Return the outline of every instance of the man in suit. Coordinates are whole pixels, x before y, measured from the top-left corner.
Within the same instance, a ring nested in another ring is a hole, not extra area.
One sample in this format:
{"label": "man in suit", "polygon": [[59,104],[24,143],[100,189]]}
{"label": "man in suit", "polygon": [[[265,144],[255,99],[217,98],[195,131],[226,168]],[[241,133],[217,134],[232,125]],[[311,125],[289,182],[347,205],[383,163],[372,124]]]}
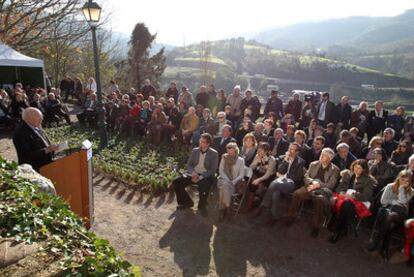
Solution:
{"label": "man in suit", "polygon": [[382,132],[386,127],[386,125],[388,117],[388,111],[383,109],[383,102],[381,101],[376,101],[374,105],[375,106],[374,110],[369,112],[368,117],[368,126],[367,131],[368,137],[368,141],[370,141],[372,137]]}
{"label": "man in suit", "polygon": [[177,198],[177,204],[178,202],[177,210],[182,210],[190,208],[194,205],[192,200],[184,188],[192,184],[196,184],[198,188],[200,200],[199,199],[198,209],[201,215],[205,217],[207,216],[207,200],[211,185],[214,183],[215,176],[214,176],[217,170],[219,159],[217,151],[210,147],[212,140],[211,135],[207,133],[203,133],[199,141],[199,146],[193,149],[187,164],[187,172],[182,176],[174,180],[172,184]]}
{"label": "man in suit", "polygon": [[273,133],[273,137],[269,138],[269,144],[271,153],[276,159],[280,156],[285,154],[289,147],[289,143],[284,139],[284,133],[283,129],[279,128],[276,128]]}
{"label": "man in suit", "polygon": [[214,139],[213,148],[218,152],[219,158],[220,159],[223,154],[226,153],[226,147],[228,143],[232,142],[236,142],[235,138],[232,137],[232,133],[233,131],[231,126],[229,125],[224,125],[223,127],[221,136]]}
{"label": "man in suit", "polygon": [[267,117],[270,112],[274,112],[279,120],[280,119],[282,118],[284,114],[283,107],[283,103],[281,99],[279,98],[278,97],[278,91],[276,90],[272,90],[271,92],[271,96],[267,101],[264,111],[264,115],[266,119]]}
{"label": "man in suit", "polygon": [[280,193],[288,194],[297,189],[302,185],[305,161],[299,156],[300,149],[300,145],[296,143],[291,143],[285,155],[280,159],[277,171],[278,178],[272,182],[267,190],[257,215],[261,213],[263,209],[270,209],[270,216],[267,222],[268,226],[272,226],[279,220],[280,209],[279,205],[280,201]]}
{"label": "man in suit", "polygon": [[334,103],[329,100],[330,96],[328,92],[324,92],[322,95],[322,100],[318,105],[316,114],[318,121],[319,125],[324,126],[325,128],[328,123],[333,122],[333,114],[335,107]]}
{"label": "man in suit", "polygon": [[24,109],[22,116],[23,122],[16,130],[13,136],[13,143],[16,149],[18,157],[18,163],[20,164],[29,163],[37,172],[43,166],[52,162],[53,153],[57,150],[57,145],[51,144],[46,134],[41,128],[43,117],[42,113],[38,109],[31,107]]}
{"label": "man in suit", "polygon": [[309,200],[313,200],[313,207],[314,211],[313,216],[313,225],[311,233],[311,237],[318,237],[322,220],[322,219],[325,214],[330,203],[330,198],[338,180],[339,174],[339,169],[331,162],[335,154],[333,150],[329,148],[324,148],[321,153],[319,160],[311,163],[308,170],[306,172],[304,178],[304,186],[294,191],[288,214],[287,226],[289,227],[293,224],[301,205],[302,201]]}

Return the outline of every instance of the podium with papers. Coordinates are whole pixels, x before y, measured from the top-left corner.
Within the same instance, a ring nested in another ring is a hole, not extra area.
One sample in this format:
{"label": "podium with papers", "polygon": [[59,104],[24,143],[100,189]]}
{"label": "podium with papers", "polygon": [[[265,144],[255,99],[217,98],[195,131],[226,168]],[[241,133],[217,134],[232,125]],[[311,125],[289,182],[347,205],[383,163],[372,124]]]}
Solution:
{"label": "podium with papers", "polygon": [[89,229],[93,221],[93,186],[92,175],[93,171],[92,166],[92,144],[87,140],[82,143],[82,148],[79,150],[40,168],[40,174],[50,179],[54,184],[57,194],[63,198],[70,206],[71,210],[83,219],[85,226]]}

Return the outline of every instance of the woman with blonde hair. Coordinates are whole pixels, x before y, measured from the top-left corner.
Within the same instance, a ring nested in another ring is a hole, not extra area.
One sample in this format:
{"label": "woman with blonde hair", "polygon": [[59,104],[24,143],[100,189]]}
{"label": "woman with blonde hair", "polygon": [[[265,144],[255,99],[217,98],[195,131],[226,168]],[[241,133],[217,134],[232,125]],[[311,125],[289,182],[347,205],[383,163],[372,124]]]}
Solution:
{"label": "woman with blonde hair", "polygon": [[405,220],[407,219],[410,200],[414,195],[414,190],[412,187],[412,173],[408,170],[403,170],[398,175],[394,183],[388,184],[385,188],[381,198],[381,203],[382,207],[379,209],[374,226],[373,235],[368,247],[367,250],[371,252],[376,250],[381,246],[380,253],[385,259],[389,259],[389,245],[393,232],[399,226],[403,226]]}
{"label": "woman with blonde hair", "polygon": [[239,157],[239,149],[236,143],[231,142],[226,145],[226,153],[222,156],[219,168],[219,174],[218,181],[217,185],[219,190],[219,200],[220,220],[230,219],[230,215],[231,195],[235,192],[236,188],[240,183],[243,179],[244,175],[244,159],[241,157]]}

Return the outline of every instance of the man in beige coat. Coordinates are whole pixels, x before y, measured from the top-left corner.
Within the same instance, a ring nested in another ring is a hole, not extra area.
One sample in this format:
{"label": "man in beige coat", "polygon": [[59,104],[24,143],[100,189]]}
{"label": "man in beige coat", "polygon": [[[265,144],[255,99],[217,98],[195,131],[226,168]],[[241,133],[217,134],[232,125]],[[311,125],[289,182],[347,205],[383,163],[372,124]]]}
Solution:
{"label": "man in beige coat", "polygon": [[331,162],[335,154],[333,150],[329,148],[324,148],[321,153],[319,160],[311,163],[304,177],[304,186],[294,191],[292,201],[288,213],[287,225],[291,226],[295,219],[300,208],[301,202],[307,200],[312,200],[314,212],[313,215],[313,225],[311,233],[311,237],[317,237],[319,233],[322,220],[329,206],[329,200],[336,186],[339,176],[339,169]]}

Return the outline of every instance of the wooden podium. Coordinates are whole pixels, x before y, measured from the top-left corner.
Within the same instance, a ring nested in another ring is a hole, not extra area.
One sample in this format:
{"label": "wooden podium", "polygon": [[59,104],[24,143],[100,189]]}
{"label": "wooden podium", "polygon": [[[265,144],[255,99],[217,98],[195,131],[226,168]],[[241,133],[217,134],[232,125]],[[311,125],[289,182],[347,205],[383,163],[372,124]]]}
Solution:
{"label": "wooden podium", "polygon": [[85,226],[89,229],[93,221],[93,198],[92,165],[92,149],[89,141],[85,141],[81,150],[53,162],[40,168],[40,174],[50,179],[54,184],[57,194],[67,201],[70,206],[71,210],[83,219]]}

